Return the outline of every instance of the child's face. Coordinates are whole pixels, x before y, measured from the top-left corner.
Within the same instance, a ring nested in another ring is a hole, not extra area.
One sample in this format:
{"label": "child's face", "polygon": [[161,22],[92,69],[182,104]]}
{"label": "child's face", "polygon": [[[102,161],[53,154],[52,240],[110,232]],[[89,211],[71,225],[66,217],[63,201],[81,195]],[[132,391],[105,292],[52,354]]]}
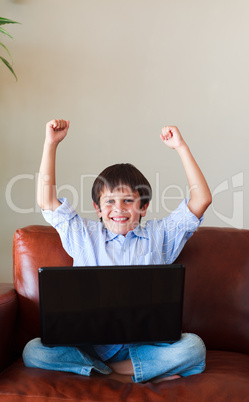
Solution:
{"label": "child's face", "polygon": [[124,236],[130,231],[134,229],[139,223],[141,215],[143,218],[146,214],[149,203],[141,208],[141,202],[138,190],[137,192],[133,192],[130,187],[125,186],[117,188],[112,191],[105,187],[101,195],[100,200],[100,209],[94,202],[94,206],[97,212],[98,217],[102,219],[104,224],[107,229],[114,233],[124,235]]}

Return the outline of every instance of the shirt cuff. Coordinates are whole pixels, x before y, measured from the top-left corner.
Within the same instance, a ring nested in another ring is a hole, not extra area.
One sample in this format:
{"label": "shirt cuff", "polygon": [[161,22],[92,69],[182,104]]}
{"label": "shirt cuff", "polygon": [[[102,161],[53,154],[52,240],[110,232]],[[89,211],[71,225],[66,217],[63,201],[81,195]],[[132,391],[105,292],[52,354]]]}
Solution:
{"label": "shirt cuff", "polygon": [[70,205],[66,198],[60,198],[59,201],[62,204],[53,211],[51,210],[41,210],[43,216],[46,221],[47,222],[54,227],[55,227],[66,221],[68,221],[72,219],[77,214],[73,207]]}
{"label": "shirt cuff", "polygon": [[189,201],[189,199],[184,199],[180,204],[176,210],[171,214],[171,218],[174,223],[175,224],[180,228],[185,228],[185,230],[189,232],[193,232],[202,224],[204,217],[204,215],[199,219],[191,212],[187,205]]}

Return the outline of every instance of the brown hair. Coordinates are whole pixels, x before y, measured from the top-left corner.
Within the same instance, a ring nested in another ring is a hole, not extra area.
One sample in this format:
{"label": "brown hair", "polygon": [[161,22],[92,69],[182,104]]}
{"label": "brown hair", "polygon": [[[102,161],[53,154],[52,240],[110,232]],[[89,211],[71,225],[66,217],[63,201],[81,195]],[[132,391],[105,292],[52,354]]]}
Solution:
{"label": "brown hair", "polygon": [[133,192],[138,191],[140,196],[141,202],[141,208],[151,200],[152,196],[152,190],[150,184],[143,174],[139,171],[136,167],[129,163],[122,163],[110,166],[103,170],[94,181],[92,189],[92,198],[95,203],[100,207],[100,198],[104,188],[108,188],[112,191],[116,188],[125,186],[129,186]]}

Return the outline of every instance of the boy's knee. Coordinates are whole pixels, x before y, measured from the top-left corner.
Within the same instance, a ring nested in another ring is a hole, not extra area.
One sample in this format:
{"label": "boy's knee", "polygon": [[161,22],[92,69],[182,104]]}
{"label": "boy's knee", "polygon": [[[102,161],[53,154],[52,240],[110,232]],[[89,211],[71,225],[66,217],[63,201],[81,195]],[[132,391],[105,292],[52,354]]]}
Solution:
{"label": "boy's knee", "polygon": [[184,334],[186,338],[187,343],[193,357],[193,360],[197,361],[195,362],[200,362],[205,361],[206,355],[206,349],[205,345],[203,341],[198,335],[191,333],[186,333],[188,334]]}
{"label": "boy's knee", "polygon": [[40,338],[35,338],[27,343],[23,351],[23,353],[22,355],[24,363],[26,367],[37,367],[36,363],[38,355],[38,349],[41,344],[41,342]]}

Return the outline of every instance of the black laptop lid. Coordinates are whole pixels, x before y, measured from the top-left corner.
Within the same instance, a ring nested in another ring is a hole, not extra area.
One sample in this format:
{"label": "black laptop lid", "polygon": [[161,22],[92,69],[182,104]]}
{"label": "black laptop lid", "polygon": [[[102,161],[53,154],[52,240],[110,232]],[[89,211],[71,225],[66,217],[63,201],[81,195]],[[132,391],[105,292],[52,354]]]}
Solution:
{"label": "black laptop lid", "polygon": [[40,310],[41,326],[41,338],[43,343],[47,345],[81,345],[86,343],[99,344],[145,343],[154,342],[169,342],[179,340],[181,336],[182,314],[185,266],[175,264],[171,265],[96,267],[48,267],[39,269]]}

